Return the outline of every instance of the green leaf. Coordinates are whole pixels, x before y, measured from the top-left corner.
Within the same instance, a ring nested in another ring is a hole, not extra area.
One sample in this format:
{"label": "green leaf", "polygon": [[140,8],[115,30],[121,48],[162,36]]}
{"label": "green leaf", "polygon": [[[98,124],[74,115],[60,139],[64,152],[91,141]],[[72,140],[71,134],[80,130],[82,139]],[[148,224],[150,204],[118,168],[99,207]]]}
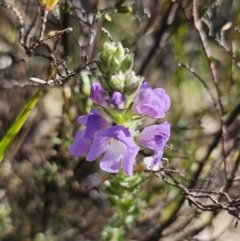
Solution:
{"label": "green leaf", "polygon": [[12,125],[3,139],[1,140],[0,145],[0,162],[2,161],[5,155],[8,148],[20,130],[28,117],[31,111],[37,102],[43,91],[43,88],[45,87],[41,87],[36,93],[29,101],[25,106]]}

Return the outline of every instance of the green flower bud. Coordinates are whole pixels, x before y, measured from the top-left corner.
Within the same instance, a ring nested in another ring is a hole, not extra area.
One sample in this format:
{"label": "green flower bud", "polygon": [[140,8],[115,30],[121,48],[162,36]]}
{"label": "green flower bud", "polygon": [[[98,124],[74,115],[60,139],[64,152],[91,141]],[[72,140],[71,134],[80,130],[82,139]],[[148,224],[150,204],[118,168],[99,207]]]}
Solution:
{"label": "green flower bud", "polygon": [[124,59],[125,51],[121,43],[118,43],[118,45],[114,53],[114,57],[120,61],[122,61],[123,57]]}
{"label": "green flower bud", "polygon": [[130,95],[134,93],[136,91],[143,80],[144,79],[139,76],[136,76],[135,72],[133,71],[132,71],[125,77],[125,81],[124,85],[125,83],[124,93]]}
{"label": "green flower bud", "polygon": [[126,54],[121,64],[121,70],[124,74],[125,73],[129,71],[132,70],[133,64],[133,58],[134,58],[133,54]]}
{"label": "green flower bud", "polygon": [[108,60],[107,67],[108,65],[109,72],[113,73],[119,71],[119,70],[121,66],[121,64],[119,60],[113,56],[111,56]]}
{"label": "green flower bud", "polygon": [[101,62],[97,62],[97,65],[100,72],[106,75],[110,74],[109,73],[109,69],[105,64]]}
{"label": "green flower bud", "polygon": [[115,44],[106,42],[103,47],[104,47],[104,49],[99,55],[100,60],[104,62],[107,62],[109,58],[113,55],[116,49],[116,48]]}
{"label": "green flower bud", "polygon": [[116,74],[115,74],[111,76],[110,83],[110,84],[113,89],[114,90],[123,91],[125,84],[124,86],[125,78],[125,77],[123,73],[121,72]]}

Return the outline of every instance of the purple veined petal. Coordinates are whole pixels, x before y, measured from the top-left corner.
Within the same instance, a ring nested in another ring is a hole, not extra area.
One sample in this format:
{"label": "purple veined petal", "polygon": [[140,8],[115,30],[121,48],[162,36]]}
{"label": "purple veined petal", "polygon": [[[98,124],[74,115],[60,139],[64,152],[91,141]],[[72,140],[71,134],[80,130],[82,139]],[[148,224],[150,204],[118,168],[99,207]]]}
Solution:
{"label": "purple veined petal", "polygon": [[107,149],[100,163],[100,165],[101,169],[107,172],[113,173],[117,173],[119,170],[120,166],[120,162],[123,156],[126,155],[127,151],[127,149],[125,145],[124,144],[117,140],[111,139],[110,145]]}
{"label": "purple veined petal", "polygon": [[120,162],[122,162],[123,169],[127,175],[132,175],[133,164],[136,156],[138,152],[139,148],[135,143],[128,129],[122,126],[116,125],[106,130],[102,130],[97,132],[94,136],[92,144],[87,155],[86,160],[90,161],[94,160],[104,153],[103,157],[100,163],[101,169],[108,172],[115,173],[119,171],[120,166]]}
{"label": "purple veined petal", "polygon": [[170,134],[170,124],[166,122],[160,125],[154,125],[146,127],[144,129],[140,134],[138,138],[138,140],[142,145],[147,147],[150,149],[154,150],[154,154],[151,166],[155,166],[161,159],[163,155],[163,150],[165,146],[167,141],[169,140]]}
{"label": "purple veined petal", "polygon": [[150,165],[152,167],[156,166],[161,160],[163,156],[163,149],[159,149],[161,150],[156,150],[154,151],[154,155],[152,161]]}
{"label": "purple veined petal", "polygon": [[80,116],[79,115],[78,119],[77,119],[79,124],[86,125],[87,123],[88,117],[92,115],[100,115],[100,113],[96,110],[92,109],[89,114]]}
{"label": "purple veined petal", "polygon": [[86,152],[88,151],[90,144],[90,140],[85,138],[83,138],[83,136],[85,132],[85,130],[81,130],[77,132],[75,139],[73,143],[69,148],[69,150],[70,154],[77,157],[82,155]]}
{"label": "purple veined petal", "polygon": [[95,160],[102,154],[107,150],[109,143],[109,137],[98,137],[98,133],[96,133],[93,139],[93,141],[90,148],[88,153],[86,157],[86,160],[89,161],[93,161]]}
{"label": "purple veined petal", "polygon": [[122,167],[124,171],[127,175],[131,176],[133,172],[133,167],[135,160],[136,157],[140,148],[137,146],[133,147],[135,148],[129,149],[126,151],[128,152],[124,157],[123,155],[122,163]]}
{"label": "purple veined petal", "polygon": [[154,125],[146,127],[144,129],[140,134],[138,138],[139,142],[143,145],[151,149],[153,149],[164,148],[164,147],[170,136],[170,127],[171,125],[169,123],[165,122],[165,123],[158,125]]}
{"label": "purple veined petal", "polygon": [[135,148],[136,146],[136,145],[131,135],[131,134],[128,129],[122,126],[120,126],[116,125],[118,126],[113,126],[112,129],[114,134],[113,137],[116,137],[129,148]]}
{"label": "purple veined petal", "polygon": [[85,124],[86,126],[86,131],[84,137],[87,138],[92,139],[94,135],[95,132],[103,129],[107,129],[111,127],[111,123],[109,123],[104,117],[103,118],[99,112],[93,109],[93,110],[90,111],[90,114],[81,116],[78,118],[78,122],[81,124]]}
{"label": "purple veined petal", "polygon": [[86,131],[84,137],[92,139],[97,131],[107,129],[111,127],[111,124],[103,117],[99,114],[92,114],[94,115],[90,115],[88,118],[86,129]]}
{"label": "purple veined petal", "polygon": [[117,138],[119,132],[122,128],[126,129],[126,128],[119,126],[116,125],[106,130],[102,130],[95,133],[89,152],[86,158],[86,160],[91,161],[96,159],[97,158],[106,151],[109,147],[112,139]]}
{"label": "purple veined petal", "polygon": [[96,111],[95,110],[91,110],[90,114],[79,117],[78,122],[86,124],[86,129],[84,130],[78,131],[73,144],[69,147],[69,153],[75,156],[79,156],[89,151],[90,145],[94,137],[95,133],[101,130],[107,129],[111,127],[111,124],[105,119]]}

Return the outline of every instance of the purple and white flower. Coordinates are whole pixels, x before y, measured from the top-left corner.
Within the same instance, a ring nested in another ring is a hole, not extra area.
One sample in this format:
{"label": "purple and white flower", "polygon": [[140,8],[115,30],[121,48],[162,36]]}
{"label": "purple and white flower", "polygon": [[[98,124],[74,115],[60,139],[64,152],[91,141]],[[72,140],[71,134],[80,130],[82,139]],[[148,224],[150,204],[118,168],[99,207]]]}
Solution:
{"label": "purple and white flower", "polygon": [[160,162],[163,155],[163,149],[170,137],[170,124],[166,122],[165,123],[158,125],[154,125],[146,127],[144,129],[140,134],[138,138],[138,141],[144,146],[149,148],[150,149],[154,150],[154,154],[153,158],[151,162],[151,167],[155,166],[158,162]]}
{"label": "purple and white flower", "polygon": [[95,110],[91,110],[90,114],[82,116],[81,115],[78,119],[79,124],[86,125],[86,129],[77,131],[74,142],[73,143],[69,148],[69,150],[70,154],[76,156],[80,156],[87,152],[89,149],[90,145],[95,133],[96,132],[100,130],[107,129],[111,127],[111,124],[106,120]]}
{"label": "purple and white flower", "polygon": [[139,148],[135,143],[128,129],[122,126],[116,125],[106,130],[101,130],[95,133],[92,143],[86,158],[87,161],[93,161],[97,159],[100,155],[104,154],[100,164],[101,169],[107,172],[114,173],[118,173],[120,166],[120,162],[122,163],[122,167],[124,171],[127,175],[132,175],[133,169],[133,165],[137,154],[139,150]]}
{"label": "purple and white flower", "polygon": [[138,91],[135,96],[133,101],[132,111],[137,114],[151,116],[149,117],[156,118],[161,118],[165,117],[165,112],[169,110],[170,104],[170,100],[169,96],[165,93],[165,90],[161,88],[151,89],[151,88],[146,82],[144,83],[143,83]]}

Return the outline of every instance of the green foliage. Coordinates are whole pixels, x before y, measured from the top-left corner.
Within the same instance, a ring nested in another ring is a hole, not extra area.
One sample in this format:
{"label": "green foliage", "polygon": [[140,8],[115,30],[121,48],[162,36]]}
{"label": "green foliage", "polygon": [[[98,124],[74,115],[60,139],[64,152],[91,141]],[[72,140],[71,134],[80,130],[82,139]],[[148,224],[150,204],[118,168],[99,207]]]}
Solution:
{"label": "green foliage", "polygon": [[131,227],[143,212],[144,207],[146,207],[146,202],[137,196],[136,194],[140,187],[149,177],[137,174],[131,176],[127,176],[121,171],[113,178],[105,182],[104,192],[108,194],[108,198],[111,204],[115,208],[115,212],[103,229],[102,234],[103,239],[107,241],[121,241],[125,239],[126,230]]}

